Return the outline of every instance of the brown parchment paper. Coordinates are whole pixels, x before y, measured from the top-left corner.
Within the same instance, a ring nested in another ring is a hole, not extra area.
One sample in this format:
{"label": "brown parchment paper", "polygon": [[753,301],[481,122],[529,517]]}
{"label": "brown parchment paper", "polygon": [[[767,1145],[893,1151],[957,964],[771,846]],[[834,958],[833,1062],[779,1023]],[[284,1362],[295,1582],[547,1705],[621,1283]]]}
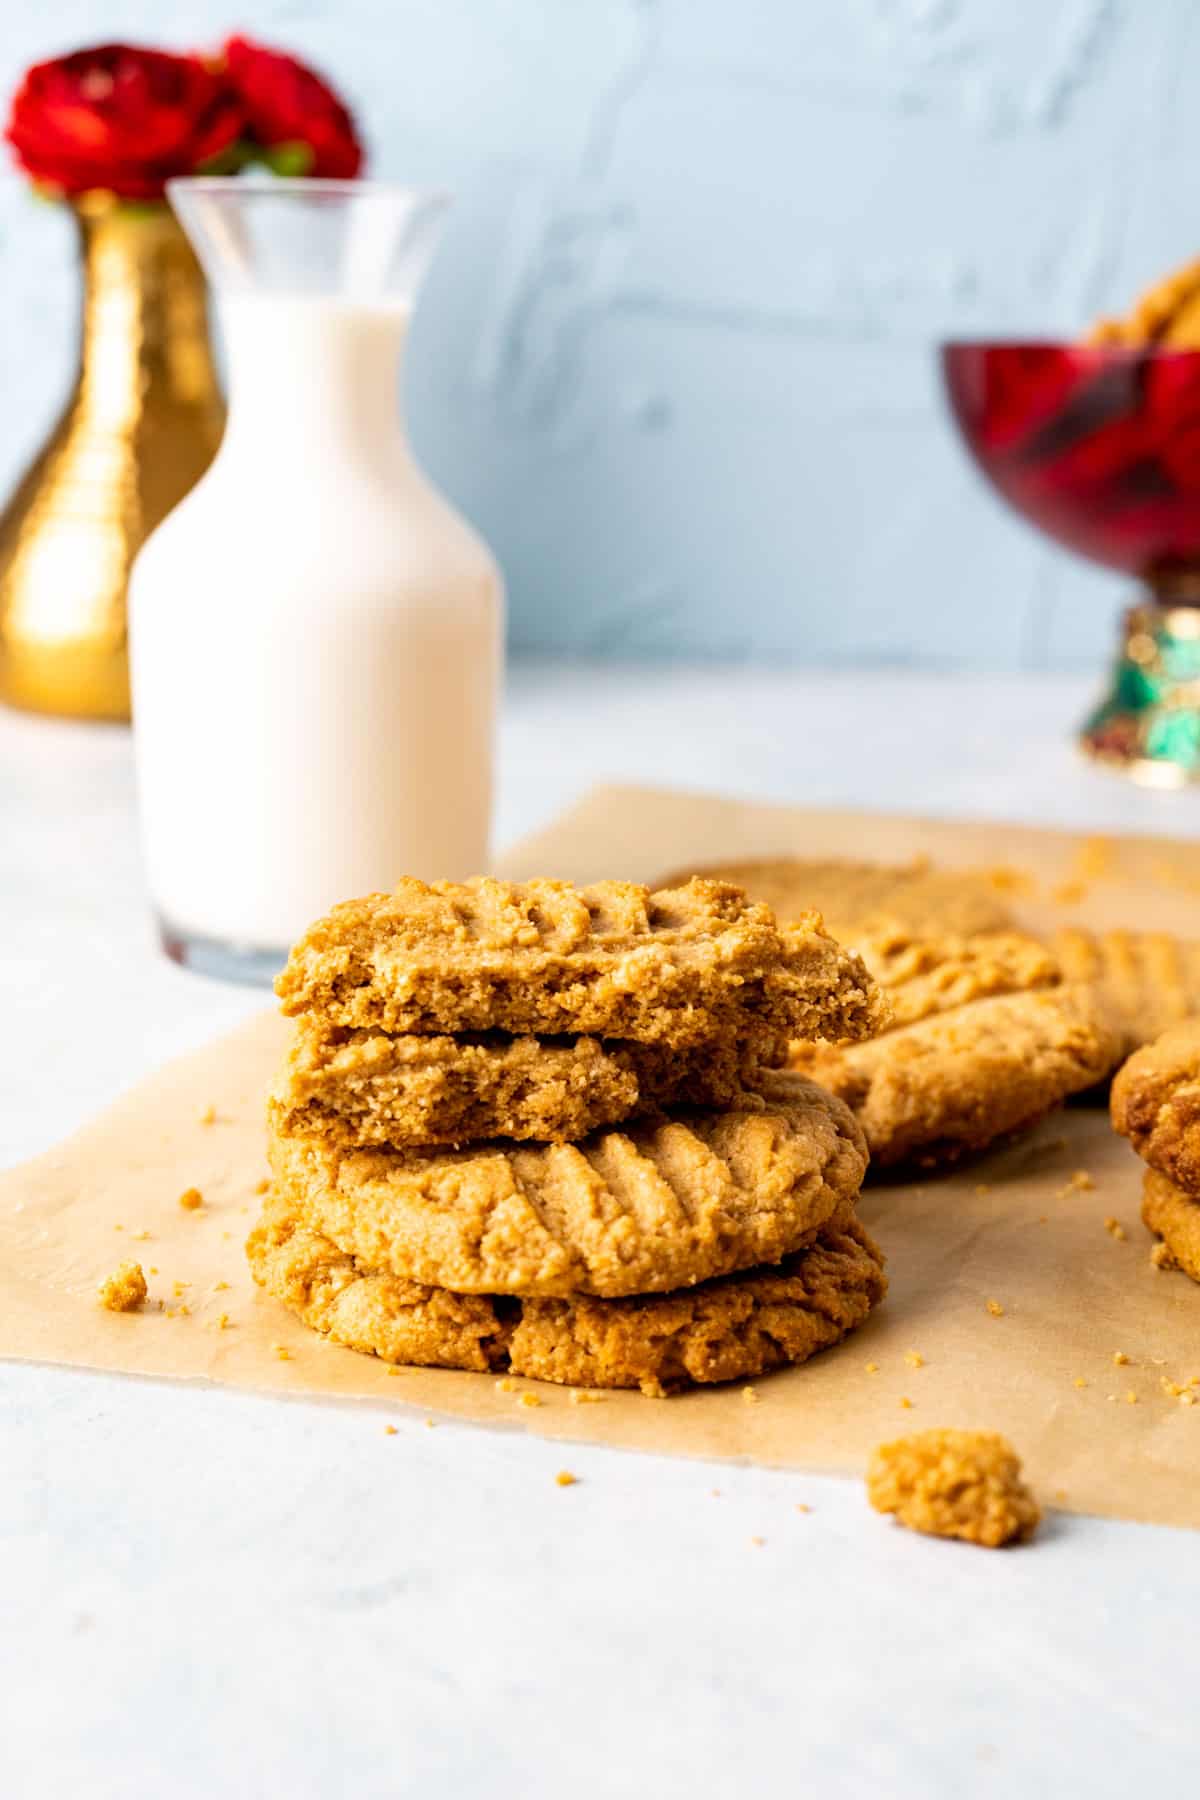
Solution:
{"label": "brown parchment paper", "polygon": [[[320,1341],[252,1287],[241,1249],[266,1171],[261,1142],[262,1091],[284,1040],[284,1023],[268,1012],[230,1036],[164,1068],[58,1149],[0,1178],[0,1356],[310,1396],[382,1401],[564,1439],[821,1470],[859,1472],[876,1441],[929,1425],[983,1426],[1010,1434],[1044,1500],[1071,1510],[1200,1527],[1200,1405],[1185,1407],[1162,1386],[1200,1373],[1200,1285],[1153,1269],[1138,1212],[1142,1166],[1096,1107],[1069,1107],[1021,1142],[948,1178],[867,1189],[861,1212],[889,1254],[890,1297],[866,1328],[804,1367],[759,1379],[755,1406],[736,1387],[653,1402],[635,1394],[608,1394],[601,1405],[572,1405],[566,1391],[521,1380],[542,1402],[530,1409],[488,1377],[437,1371],[400,1371]],[[1196,932],[1200,847],[1153,839],[1091,841],[1026,829],[795,810],[631,789],[603,789],[504,860],[504,873],[651,878],[687,863],[782,851],[900,858],[924,851],[947,865],[1002,867],[1019,873],[1017,909],[1032,926],[1072,920]],[[95,1303],[96,1283],[126,1258],[137,1258],[149,1274],[151,1306],[139,1315],[109,1315]],[[199,1211],[181,1210],[177,1197],[191,1185],[204,1195]],[[1087,1171],[1094,1187],[1070,1186],[1075,1170]],[[1106,1218],[1124,1226],[1124,1242],[1105,1229]]]}

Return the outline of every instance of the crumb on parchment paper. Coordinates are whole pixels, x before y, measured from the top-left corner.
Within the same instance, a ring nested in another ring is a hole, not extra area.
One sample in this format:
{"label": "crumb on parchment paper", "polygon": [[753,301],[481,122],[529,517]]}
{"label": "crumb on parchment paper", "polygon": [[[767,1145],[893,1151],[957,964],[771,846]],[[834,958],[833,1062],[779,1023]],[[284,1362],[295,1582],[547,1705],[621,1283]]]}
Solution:
{"label": "crumb on parchment paper", "polygon": [[203,1205],[203,1196],[198,1188],[191,1186],[186,1189],[180,1194],[178,1203],[180,1207],[186,1211],[194,1211],[200,1209]]}
{"label": "crumb on parchment paper", "polygon": [[573,1472],[563,1469],[558,1471],[555,1477],[556,1486],[567,1487],[578,1484],[578,1478]]}
{"label": "crumb on parchment paper", "polygon": [[937,1428],[878,1446],[870,1458],[866,1476],[868,1498],[874,1510],[894,1516],[906,1528],[928,1535],[955,1538],[994,1549],[1030,1538],[1042,1517],[1035,1499],[1021,1477],[1020,1461],[1010,1444],[998,1434]]}
{"label": "crumb on parchment paper", "polygon": [[146,1300],[148,1290],[145,1275],[139,1262],[124,1262],[99,1285],[98,1296],[100,1303],[105,1309],[115,1312],[130,1312],[139,1310]]}

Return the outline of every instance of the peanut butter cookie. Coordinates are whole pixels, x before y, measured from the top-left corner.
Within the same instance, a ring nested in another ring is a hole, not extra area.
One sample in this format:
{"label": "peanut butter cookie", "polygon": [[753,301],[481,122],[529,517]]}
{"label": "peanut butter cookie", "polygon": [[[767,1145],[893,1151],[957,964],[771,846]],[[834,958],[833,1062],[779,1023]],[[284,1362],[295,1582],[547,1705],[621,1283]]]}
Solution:
{"label": "peanut butter cookie", "polygon": [[[923,858],[897,865],[850,861],[779,857],[718,864],[695,872],[711,880],[737,883],[755,900],[765,902],[782,922],[799,918],[811,911],[821,914],[828,930],[839,940],[856,946],[862,932],[899,926],[928,938],[1005,931],[1012,927],[1012,915],[982,875],[932,868]],[[672,886],[684,876],[667,877]]]}
{"label": "peanut butter cookie", "polygon": [[462,1293],[619,1296],[666,1291],[785,1256],[859,1191],[867,1160],[862,1132],[842,1102],[801,1077],[778,1072],[764,1078],[765,1096],[744,1095],[735,1108],[685,1114],[623,1130],[600,1131],[576,1144],[529,1147],[494,1142],[450,1151],[371,1149],[341,1151],[324,1141],[287,1135],[280,1127],[277,1102],[269,1108],[268,1151],[277,1187],[297,1217],[370,1269]]}
{"label": "peanut butter cookie", "polygon": [[684,1292],[632,1298],[519,1298],[458,1294],[371,1269],[300,1220],[285,1199],[268,1199],[262,1220],[248,1240],[247,1252],[255,1280],[315,1330],[339,1344],[398,1363],[500,1372],[583,1387],[636,1388],[656,1397],[686,1386],[754,1377],[785,1364],[800,1362],[837,1342],[867,1318],[886,1292],[882,1255],[845,1204],[806,1244],[773,1268],[706,1281]]}
{"label": "peanut butter cookie", "polygon": [[1200,1195],[1200,1018],[1170,1029],[1128,1058],[1114,1079],[1111,1096],[1111,1116],[1115,1130],[1128,1138],[1141,1158],[1189,1194]]}
{"label": "peanut butter cookie", "polygon": [[1176,349],[1200,347],[1200,259],[1193,260],[1154,283],[1138,300],[1127,317],[1101,319],[1089,332],[1085,342],[1092,345],[1138,347],[1151,344]]}
{"label": "peanut butter cookie", "polygon": [[1143,1190],[1142,1218],[1147,1228],[1161,1240],[1164,1252],[1156,1257],[1162,1267],[1181,1270],[1196,1282],[1200,1282],[1200,1200],[1180,1188],[1157,1170],[1151,1169],[1146,1172]]}
{"label": "peanut butter cookie", "polygon": [[772,1051],[784,1037],[860,1038],[875,1028],[877,1004],[861,961],[840,947],[812,916],[783,933],[770,912],[729,884],[701,880],[657,894],[630,882],[605,882],[582,888],[550,879],[513,884],[483,878],[461,885],[403,880],[394,891],[338,905],[300,939],[276,985],[286,1015],[318,1013],[327,1024],[359,1029],[437,1034],[500,1030],[512,1034],[595,1035],[687,1049],[725,1036]]}
{"label": "peanut butter cookie", "polygon": [[1101,1005],[1088,987],[1065,985],[1026,992],[990,995],[890,1030],[867,1044],[842,1046],[796,1045],[792,1063],[846,1101],[860,1119],[875,1166],[945,1164],[1036,1122],[1068,1096],[1091,1087],[1112,1068],[1116,1042]]}
{"label": "peanut butter cookie", "polygon": [[1050,944],[1067,980],[1091,984],[1103,1003],[1118,1039],[1118,1061],[1178,1023],[1200,1013],[1200,942],[1189,942],[1163,934],[1116,930],[1095,934],[1079,928],[1062,928]]}
{"label": "peanut butter cookie", "polygon": [[678,1104],[717,1106],[730,1104],[758,1078],[757,1062],[729,1039],[675,1053],[666,1047],[593,1038],[508,1038],[498,1034],[419,1036],[321,1027],[320,1022],[302,1018],[273,1090],[278,1128],[284,1135],[319,1138],[344,1150],[382,1144],[398,1148],[460,1145],[495,1138],[567,1143],[634,1115]]}
{"label": "peanut butter cookie", "polygon": [[953,1538],[992,1548],[1029,1539],[1041,1521],[1040,1507],[1021,1477],[1021,1463],[1007,1440],[998,1434],[975,1431],[934,1429],[881,1445],[872,1453],[867,1474],[868,1499],[875,1510],[892,1515],[906,1528],[925,1534]]}

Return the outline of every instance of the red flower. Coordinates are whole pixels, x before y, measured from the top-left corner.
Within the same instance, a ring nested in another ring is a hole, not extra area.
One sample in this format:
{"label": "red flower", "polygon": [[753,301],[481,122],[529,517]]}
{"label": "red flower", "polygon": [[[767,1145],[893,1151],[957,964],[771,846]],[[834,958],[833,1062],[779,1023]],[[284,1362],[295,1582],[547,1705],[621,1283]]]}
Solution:
{"label": "red flower", "polygon": [[331,178],[353,178],[359,174],[365,157],[352,117],[333,89],[311,68],[291,57],[234,35],[223,49],[229,80],[244,109],[251,136],[262,149],[274,153],[270,159],[282,173]]}
{"label": "red flower", "polygon": [[102,188],[125,198],[160,198],[167,178],[193,173],[213,162],[239,138],[245,125],[241,106],[228,84],[199,58],[109,43],[36,65],[28,71],[14,99],[6,134],[22,166],[35,181],[69,195]]}

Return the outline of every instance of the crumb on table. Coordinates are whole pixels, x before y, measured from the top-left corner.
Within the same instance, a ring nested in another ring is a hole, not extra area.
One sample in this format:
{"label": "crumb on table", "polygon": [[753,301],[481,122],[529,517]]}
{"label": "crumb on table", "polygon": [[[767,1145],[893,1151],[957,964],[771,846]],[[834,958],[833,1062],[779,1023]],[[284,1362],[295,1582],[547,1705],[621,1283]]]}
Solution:
{"label": "crumb on table", "polygon": [[986,1310],[993,1317],[998,1318],[1004,1316],[1005,1309],[999,1301],[993,1298],[989,1298],[986,1302]]}
{"label": "crumb on table", "polygon": [[138,1310],[145,1302],[148,1290],[145,1275],[139,1262],[124,1262],[99,1285],[98,1294],[101,1305],[108,1310],[116,1312],[130,1312]]}
{"label": "crumb on table", "polygon": [[180,1194],[178,1203],[181,1208],[188,1211],[198,1210],[203,1204],[203,1197],[199,1189],[193,1186],[186,1189]]}
{"label": "crumb on table", "polygon": [[1127,1242],[1127,1233],[1123,1224],[1114,1216],[1109,1215],[1104,1219],[1104,1229],[1113,1239],[1119,1242]]}
{"label": "crumb on table", "polygon": [[557,1485],[561,1487],[567,1487],[577,1484],[578,1478],[574,1473],[565,1469],[561,1469],[556,1475],[555,1480]]}
{"label": "crumb on table", "polygon": [[924,1534],[954,1538],[992,1548],[1030,1538],[1040,1522],[1040,1509],[1021,1476],[1020,1462],[1010,1444],[998,1434],[937,1428],[877,1446],[866,1470],[868,1499],[875,1510],[892,1515],[907,1528]]}

